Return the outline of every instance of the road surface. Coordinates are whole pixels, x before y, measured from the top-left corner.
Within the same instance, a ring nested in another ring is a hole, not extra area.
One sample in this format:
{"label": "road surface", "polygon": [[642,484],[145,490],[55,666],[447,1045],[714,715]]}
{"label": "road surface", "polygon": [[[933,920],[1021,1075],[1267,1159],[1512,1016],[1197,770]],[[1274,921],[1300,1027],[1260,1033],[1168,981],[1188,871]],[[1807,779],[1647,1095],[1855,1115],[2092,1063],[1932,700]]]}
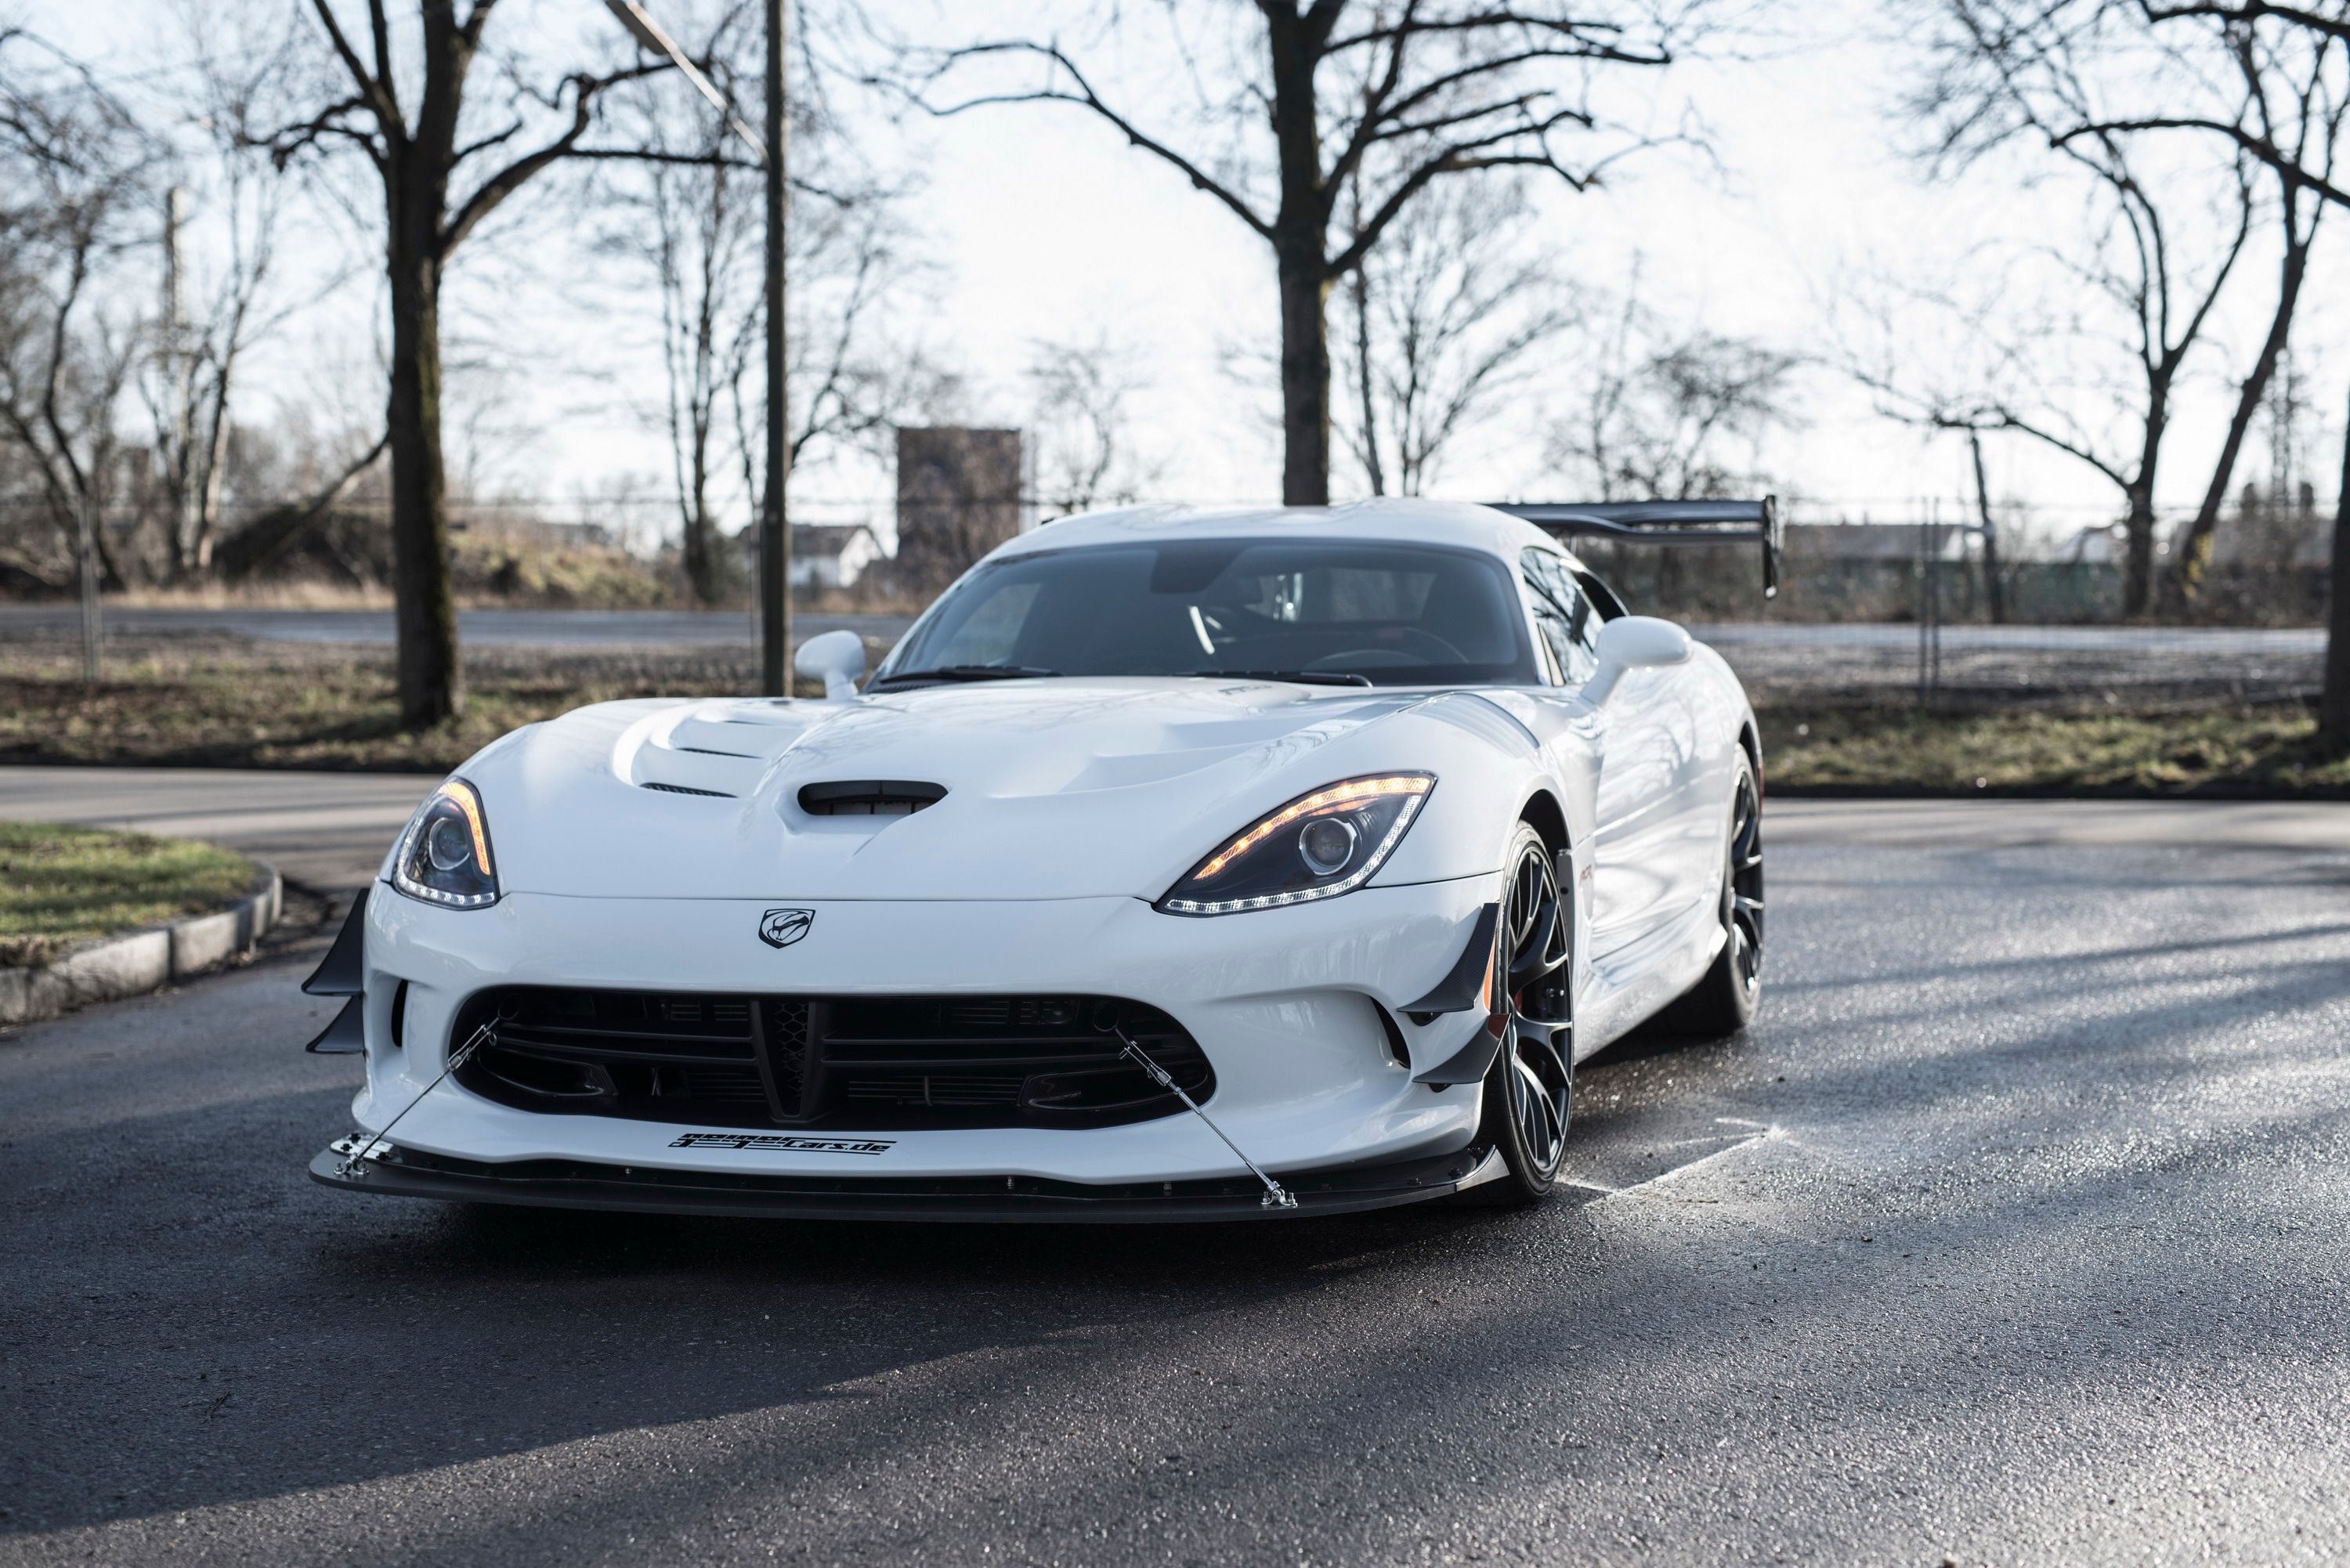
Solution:
{"label": "road surface", "polygon": [[1113,1231],[955,1230],[473,1212],[319,1189],[302,1165],[345,1121],[355,1064],[297,1051],[331,1005],[299,996],[299,956],[0,1037],[0,1563],[2338,1563],[2350,1539],[2350,849],[2344,807],[2192,808],[1777,803],[1764,1014],[1726,1044],[1619,1047],[1580,1073],[1569,1194],[1532,1213],[1434,1207],[1305,1224]]}
{"label": "road surface", "polygon": [[[475,645],[559,647],[757,646],[757,624],[749,613],[676,610],[617,611],[475,608],[459,611],[461,641]],[[1939,633],[1945,653],[2131,654],[2189,649],[2218,657],[2293,657],[2323,655],[2323,628],[2255,628],[2103,626],[1949,626]],[[126,607],[108,605],[103,614],[109,629],[226,633],[275,641],[390,645],[394,639],[391,611]],[[1906,623],[1690,623],[1692,635],[1723,649],[1825,647],[1856,652],[1915,655],[1918,629]],[[887,642],[911,625],[911,617],[801,611],[793,618],[795,640],[845,626]],[[26,631],[65,632],[78,629],[78,607],[68,603],[0,606],[0,639]]]}

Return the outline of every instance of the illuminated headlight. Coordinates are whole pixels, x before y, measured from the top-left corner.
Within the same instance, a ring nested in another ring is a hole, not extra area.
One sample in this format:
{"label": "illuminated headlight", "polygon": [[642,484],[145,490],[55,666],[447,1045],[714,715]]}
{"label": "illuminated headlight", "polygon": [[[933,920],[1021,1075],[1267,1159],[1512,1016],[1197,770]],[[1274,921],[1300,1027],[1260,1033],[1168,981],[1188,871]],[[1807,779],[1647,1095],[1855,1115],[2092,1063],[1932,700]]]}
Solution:
{"label": "illuminated headlight", "polygon": [[486,826],[477,792],[463,779],[451,778],[424,803],[404,830],[393,857],[392,882],[397,890],[411,898],[449,908],[475,909],[494,904],[500,896]]}
{"label": "illuminated headlight", "polygon": [[1202,860],[1156,904],[1159,910],[1178,915],[1210,916],[1268,909],[1342,895],[1361,886],[1379,868],[1403,837],[1435,784],[1435,777],[1424,772],[1365,776],[1338,782],[1290,802],[1254,823]]}

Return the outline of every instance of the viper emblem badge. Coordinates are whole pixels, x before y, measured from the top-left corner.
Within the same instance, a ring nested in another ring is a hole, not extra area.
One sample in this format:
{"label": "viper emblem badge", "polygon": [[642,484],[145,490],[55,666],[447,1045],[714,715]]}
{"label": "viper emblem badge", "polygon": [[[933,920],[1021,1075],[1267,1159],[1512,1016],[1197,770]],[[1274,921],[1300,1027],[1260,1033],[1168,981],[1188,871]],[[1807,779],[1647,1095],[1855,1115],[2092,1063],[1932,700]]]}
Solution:
{"label": "viper emblem badge", "polygon": [[801,940],[811,929],[815,911],[806,909],[783,908],[765,910],[760,921],[759,935],[762,940],[775,948],[787,947]]}

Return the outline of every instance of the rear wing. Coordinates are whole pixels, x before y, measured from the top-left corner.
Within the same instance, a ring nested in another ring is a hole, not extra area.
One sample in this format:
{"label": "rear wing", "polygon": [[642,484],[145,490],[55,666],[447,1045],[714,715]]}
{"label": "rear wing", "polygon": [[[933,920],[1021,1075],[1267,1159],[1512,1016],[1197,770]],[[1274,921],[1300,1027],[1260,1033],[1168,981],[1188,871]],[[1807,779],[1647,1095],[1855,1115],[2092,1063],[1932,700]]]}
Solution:
{"label": "rear wing", "polygon": [[1661,545],[1760,544],[1764,597],[1775,597],[1779,586],[1783,528],[1773,496],[1754,501],[1710,500],[1540,504],[1531,503],[1490,503],[1494,509],[1526,521],[1559,537],[1594,535]]}

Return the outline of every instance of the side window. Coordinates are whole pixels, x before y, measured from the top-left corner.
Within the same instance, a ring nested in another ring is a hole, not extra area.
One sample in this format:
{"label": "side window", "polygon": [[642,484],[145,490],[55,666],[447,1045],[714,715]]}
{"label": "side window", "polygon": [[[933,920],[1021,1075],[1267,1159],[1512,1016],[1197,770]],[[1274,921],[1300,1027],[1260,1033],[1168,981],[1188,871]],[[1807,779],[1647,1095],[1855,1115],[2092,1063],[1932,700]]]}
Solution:
{"label": "side window", "polygon": [[1522,557],[1523,597],[1536,627],[1536,659],[1547,684],[1559,685],[1568,684],[1563,655],[1573,644],[1565,618],[1552,601],[1537,572],[1534,550],[1527,550]]}
{"label": "side window", "polygon": [[1535,595],[1536,620],[1567,685],[1579,686],[1590,679],[1596,670],[1596,640],[1600,618],[1575,578],[1572,569],[1563,557],[1544,550],[1529,548],[1522,560]]}

